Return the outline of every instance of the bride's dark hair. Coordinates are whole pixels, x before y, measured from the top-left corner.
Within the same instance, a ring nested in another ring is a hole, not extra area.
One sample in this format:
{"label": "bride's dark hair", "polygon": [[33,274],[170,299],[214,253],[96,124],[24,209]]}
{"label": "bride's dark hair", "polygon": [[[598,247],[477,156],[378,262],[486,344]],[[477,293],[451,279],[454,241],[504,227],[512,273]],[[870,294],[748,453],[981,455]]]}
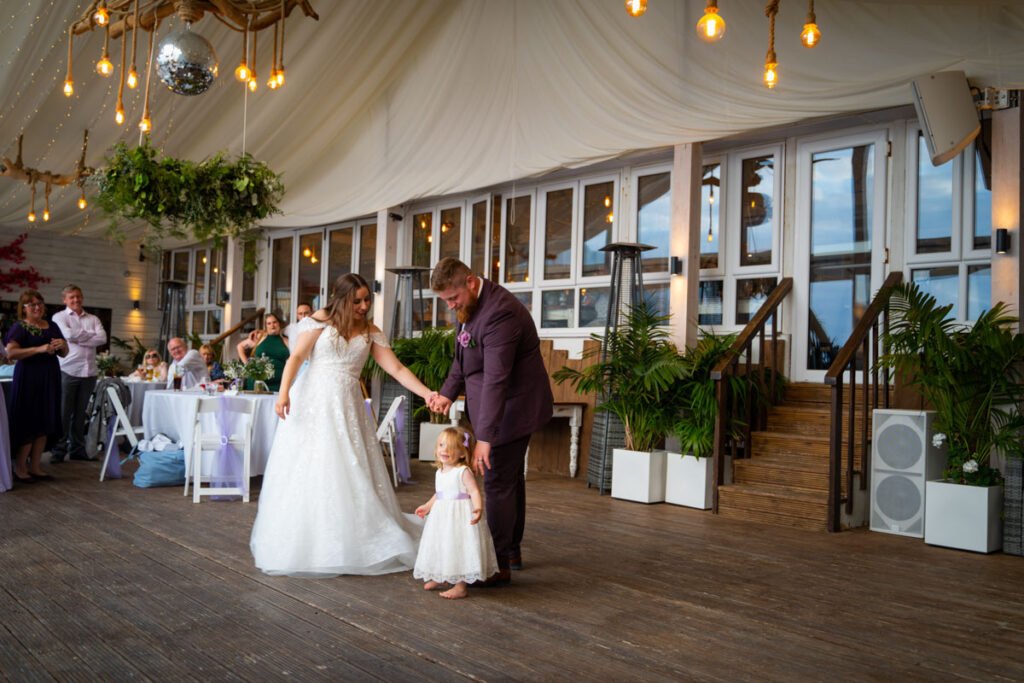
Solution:
{"label": "bride's dark hair", "polygon": [[369,285],[363,277],[355,273],[348,273],[337,278],[332,287],[331,296],[325,308],[328,318],[327,322],[332,325],[343,338],[350,338],[355,332],[368,333],[370,326],[368,321],[364,320],[362,329],[353,329],[354,322],[352,312],[355,295],[359,289],[365,287],[370,294],[372,301],[372,291]]}

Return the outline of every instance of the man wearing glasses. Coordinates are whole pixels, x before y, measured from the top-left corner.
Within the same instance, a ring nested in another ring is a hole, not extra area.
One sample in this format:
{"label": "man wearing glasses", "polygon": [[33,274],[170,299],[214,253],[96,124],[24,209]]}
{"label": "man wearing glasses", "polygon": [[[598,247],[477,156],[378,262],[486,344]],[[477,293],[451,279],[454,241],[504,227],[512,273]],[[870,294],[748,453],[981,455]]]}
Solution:
{"label": "man wearing glasses", "polygon": [[97,380],[96,348],[107,343],[107,334],[98,318],[83,309],[84,298],[82,290],[73,283],[63,287],[62,294],[66,309],[55,314],[52,319],[59,328],[67,341],[68,355],[59,358],[62,382],[62,424],[64,432],[60,440],[52,450],[51,463],[63,462],[66,456],[72,460],[90,460],[85,448],[86,411]]}
{"label": "man wearing glasses", "polygon": [[168,388],[172,388],[175,375],[181,378],[181,388],[186,390],[198,385],[209,381],[209,377],[206,364],[197,350],[193,349],[188,349],[183,339],[176,337],[170,339],[167,345],[168,352],[173,362],[168,366]]}

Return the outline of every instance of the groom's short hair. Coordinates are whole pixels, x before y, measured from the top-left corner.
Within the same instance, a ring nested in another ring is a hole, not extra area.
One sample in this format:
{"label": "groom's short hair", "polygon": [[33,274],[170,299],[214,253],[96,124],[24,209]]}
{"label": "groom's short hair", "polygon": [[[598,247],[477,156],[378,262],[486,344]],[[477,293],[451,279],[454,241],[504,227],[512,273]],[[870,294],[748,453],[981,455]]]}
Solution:
{"label": "groom's short hair", "polygon": [[430,280],[431,289],[436,292],[441,292],[454,287],[457,288],[466,285],[467,277],[473,273],[470,268],[463,262],[453,257],[445,257],[438,262],[433,270]]}

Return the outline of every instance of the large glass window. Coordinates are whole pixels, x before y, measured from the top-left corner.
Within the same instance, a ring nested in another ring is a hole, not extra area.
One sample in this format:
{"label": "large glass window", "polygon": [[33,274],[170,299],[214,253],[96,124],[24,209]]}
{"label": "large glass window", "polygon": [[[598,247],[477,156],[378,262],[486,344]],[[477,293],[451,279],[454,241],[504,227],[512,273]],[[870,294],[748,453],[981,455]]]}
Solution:
{"label": "large glass window", "polygon": [[583,214],[582,247],[581,251],[582,267],[581,274],[586,277],[610,275],[611,254],[599,250],[611,242],[615,211],[614,196],[615,182],[602,182],[584,186],[583,194],[584,199]]}
{"label": "large glass window", "polygon": [[414,215],[413,221],[412,250],[413,254],[412,265],[427,267],[431,267],[431,245],[433,238],[433,215],[431,211]]}
{"label": "large glass window", "polygon": [[329,238],[328,284],[333,283],[337,278],[350,272],[352,267],[353,233],[354,227],[343,227],[329,231]]}
{"label": "large glass window", "polygon": [[268,310],[273,313],[281,319],[287,319],[291,308],[292,280],[293,237],[289,236],[272,240],[271,249],[271,267],[270,290]]}
{"label": "large glass window", "polygon": [[[297,301],[309,302],[315,310],[321,306],[320,298],[321,289],[323,246],[323,234],[319,232],[299,235],[299,250],[297,288]],[[290,321],[292,317],[292,307],[289,303],[284,309],[282,320]]]}
{"label": "large glass window", "polygon": [[716,163],[703,166],[701,189],[701,236],[700,269],[719,269],[719,253],[720,215],[719,208],[721,193],[721,164]]}
{"label": "large glass window", "polygon": [[377,233],[377,223],[367,223],[359,225],[359,249],[358,272],[372,287],[375,277]]}
{"label": "large glass window", "polygon": [[772,263],[773,219],[773,205],[775,182],[775,158],[771,155],[743,159],[742,164],[740,215],[740,230],[739,257],[741,266],[765,265]]}
{"label": "large glass window", "polygon": [[505,283],[529,282],[530,275],[529,270],[531,206],[531,195],[526,195],[507,200],[506,213],[505,256]]}
{"label": "large glass window", "polygon": [[637,183],[637,242],[656,247],[641,254],[643,272],[667,272],[671,231],[671,201],[670,184],[671,174],[666,172],[647,175],[639,175]]}
{"label": "large glass window", "polygon": [[[571,268],[572,226],[574,193],[572,187],[545,192],[544,277],[547,280],[571,278]],[[542,303],[542,309],[545,305],[546,298]]]}
{"label": "large glass window", "polygon": [[808,339],[808,370],[827,370],[835,355],[845,342],[868,305],[871,295],[872,235],[872,215],[874,176],[874,144],[866,144],[814,153],[811,157],[810,220]]}
{"label": "large glass window", "polygon": [[953,192],[955,163],[947,163],[937,166],[931,164],[926,141],[923,134],[918,132],[918,156],[917,205],[916,253],[950,252],[952,247],[954,212]]}
{"label": "large glass window", "polygon": [[991,252],[992,209],[990,183],[982,157],[972,145],[955,158],[937,167],[932,165],[923,136],[915,124],[909,127],[912,145],[908,145],[910,175],[908,183],[915,199],[908,214],[908,222],[912,227],[907,242],[909,279],[934,296],[939,303],[952,305],[951,313],[959,322],[973,321],[990,306],[991,288],[990,268]]}
{"label": "large glass window", "polygon": [[575,289],[570,288],[566,289],[541,291],[541,328],[567,328],[572,326],[575,308]]}
{"label": "large glass window", "polygon": [[488,216],[487,208],[488,202],[484,200],[472,204],[471,213],[471,242],[470,267],[472,271],[486,277],[488,273],[486,255]]}
{"label": "large glass window", "polygon": [[461,222],[462,209],[458,207],[442,209],[440,216],[440,233],[439,258],[449,257],[460,258]]}

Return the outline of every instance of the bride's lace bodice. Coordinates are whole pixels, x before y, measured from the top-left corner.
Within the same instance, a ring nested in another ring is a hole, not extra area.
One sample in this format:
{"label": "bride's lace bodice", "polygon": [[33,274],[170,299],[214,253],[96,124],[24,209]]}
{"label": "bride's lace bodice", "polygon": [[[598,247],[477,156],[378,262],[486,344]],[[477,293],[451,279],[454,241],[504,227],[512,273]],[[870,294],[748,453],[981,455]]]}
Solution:
{"label": "bride's lace bodice", "polygon": [[389,344],[381,332],[375,331],[368,334],[358,334],[347,340],[340,336],[333,326],[319,322],[311,318],[306,318],[299,324],[297,336],[312,330],[323,329],[311,352],[309,360],[311,369],[335,375],[339,374],[358,379],[371,349],[372,343],[388,348]]}

